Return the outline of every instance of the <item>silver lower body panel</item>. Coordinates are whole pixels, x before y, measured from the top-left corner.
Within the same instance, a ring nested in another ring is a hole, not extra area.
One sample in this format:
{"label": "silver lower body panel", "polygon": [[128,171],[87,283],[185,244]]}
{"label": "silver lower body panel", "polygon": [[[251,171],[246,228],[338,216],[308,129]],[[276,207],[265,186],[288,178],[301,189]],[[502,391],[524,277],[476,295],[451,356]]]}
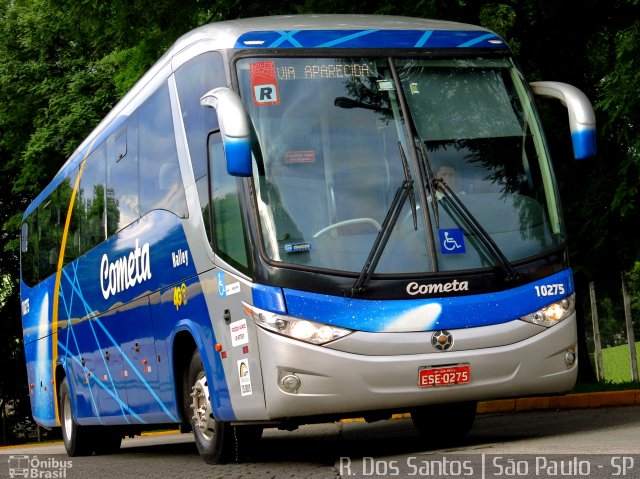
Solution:
{"label": "silver lower body panel", "polygon": [[[427,333],[380,333],[377,343],[369,332],[366,341],[351,341],[358,344],[357,352],[347,351],[312,345],[274,334],[258,328],[258,335],[267,413],[270,419],[277,419],[321,415],[346,415],[375,410],[399,410],[437,403],[493,399],[565,392],[574,386],[577,375],[577,361],[572,365],[567,365],[565,358],[568,351],[577,352],[576,314],[549,329],[536,329],[534,334],[516,335],[525,337],[509,344],[501,344],[494,339],[487,341],[487,348],[477,344],[475,349],[457,350],[455,346],[448,352],[436,352],[428,341],[424,346],[424,352],[416,352],[416,335],[431,335]],[[425,367],[435,367],[468,363],[471,369],[471,381],[464,384],[423,388],[418,385],[418,371]],[[287,392],[281,386],[281,379],[288,375],[296,375],[301,383],[297,392]],[[498,326],[495,331],[522,330],[522,321],[515,321]],[[385,339],[386,334],[393,335],[393,354],[380,354],[380,350],[386,350]],[[451,332],[455,337],[458,332],[467,337],[474,337],[474,328]],[[398,354],[402,349],[403,335],[408,343],[408,354]],[[485,331],[488,327],[476,329],[479,337],[486,336]]]}

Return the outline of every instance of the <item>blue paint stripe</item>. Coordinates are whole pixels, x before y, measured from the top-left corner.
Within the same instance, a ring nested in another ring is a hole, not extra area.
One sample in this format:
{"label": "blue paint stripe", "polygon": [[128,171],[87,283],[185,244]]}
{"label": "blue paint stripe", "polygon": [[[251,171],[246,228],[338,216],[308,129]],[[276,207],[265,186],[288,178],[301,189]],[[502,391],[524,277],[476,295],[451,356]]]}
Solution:
{"label": "blue paint stripe", "polygon": [[418,41],[417,43],[416,41],[415,47],[423,47],[427,42],[433,33],[433,31],[426,31]]}
{"label": "blue paint stripe", "polygon": [[469,47],[470,47],[478,44],[482,42],[491,38],[497,37],[497,35],[492,33],[489,33],[473,39],[467,41],[457,46],[460,48]]}
{"label": "blue paint stripe", "polygon": [[[113,395],[118,396],[117,388],[114,381],[112,376],[111,371],[106,361],[106,359],[102,351],[102,346],[99,341],[95,330],[93,324],[92,320],[95,316],[91,315],[88,321],[91,330],[97,346],[97,348],[100,352],[100,356],[104,365],[108,378],[110,384],[113,389]],[[128,423],[130,420],[126,415],[120,400],[118,400],[119,407],[123,416]],[[94,377],[93,373],[90,377]],[[125,394],[126,392],[126,384],[125,386]]]}
{"label": "blue paint stripe", "polygon": [[[100,327],[114,346],[119,352],[123,358],[130,366],[145,387],[163,410],[172,421],[177,421],[177,420],[164,404],[153,389],[144,378],[130,359],[118,344],[110,333],[104,326],[98,318],[89,307],[88,303],[85,301],[84,296],[79,289],[76,284],[70,283],[73,290],[74,290],[85,307],[85,312],[91,316]],[[63,271],[68,280],[68,274],[64,268]],[[91,327],[93,332],[93,323],[90,322]]]}
{"label": "blue paint stripe", "polygon": [[170,419],[172,421],[177,421],[177,420],[164,404],[153,389],[142,375],[137,368],[130,359],[124,352],[117,343],[106,328],[102,324],[99,320],[95,319],[97,323],[113,344],[119,351],[123,358],[132,369],[133,371],[149,392],[160,406]]}
{"label": "blue paint stripe", "polygon": [[[118,396],[117,389],[110,369],[106,361],[106,359],[102,351],[102,347],[95,331],[92,320],[93,318],[97,319],[93,312],[89,309],[89,305],[83,300],[83,296],[79,289],[75,287],[75,285],[70,279],[66,269],[61,270],[72,289],[75,290],[83,303],[85,308],[85,314],[89,314],[88,323],[95,341],[97,348],[100,352],[100,355],[108,377],[109,382],[113,390],[113,395]],[[119,399],[117,400],[122,414],[126,421],[129,423],[130,421],[125,412]],[[63,288],[60,288],[61,295]],[[90,377],[94,377],[93,373]]]}
{"label": "blue paint stripe", "polygon": [[318,45],[317,48],[332,47],[366,35],[376,32],[378,30],[367,30],[359,32],[349,35]]}
{"label": "blue paint stripe", "polygon": [[[80,357],[80,349],[76,335],[73,326],[71,319],[71,315],[70,312],[67,316],[67,335],[65,345],[63,349],[70,351],[68,348],[69,337],[71,337],[76,348],[77,354]],[[96,398],[93,393],[93,390],[89,387],[88,389],[92,407],[95,414],[101,424],[104,424],[102,417],[100,417]],[[74,281],[77,281],[77,274],[78,264],[74,263],[72,266],[74,273]],[[80,362],[83,369],[83,373],[87,373],[87,368]]]}
{"label": "blue paint stripe", "polygon": [[[73,343],[76,347],[77,355],[80,356],[80,345],[78,344],[78,340],[73,329],[73,323],[71,320],[71,310],[73,302],[73,294],[71,297],[71,301],[68,308],[67,305],[67,301],[62,292],[62,288],[60,288],[60,297],[67,313],[67,332],[63,348],[66,351],[71,351],[69,348],[69,338],[73,339]],[[100,416],[100,412],[98,408],[98,404],[91,388],[89,388],[89,396],[91,400],[91,406],[101,424],[105,424]],[[78,276],[78,268],[77,263],[72,265],[73,271],[73,280],[77,282]],[[85,377],[88,370],[84,365],[82,367]]]}
{"label": "blue paint stripe", "polygon": [[[103,389],[117,401],[121,408],[124,408],[130,415],[143,424],[147,423],[133,411],[116,395],[98,378],[96,374],[86,368],[83,368],[87,371],[91,373],[90,378],[94,381]],[[65,346],[59,342],[59,346],[65,351],[72,360],[82,366],[81,361],[76,357],[72,355],[70,351],[63,347]]]}
{"label": "blue paint stripe", "polygon": [[469,47],[504,48],[508,45],[504,42],[489,43],[485,41],[492,38],[500,39],[495,33],[484,30],[369,30],[306,30],[284,31],[253,31],[242,34],[235,42],[235,48],[333,48],[452,48]]}
{"label": "blue paint stripe", "polygon": [[293,31],[277,31],[281,36],[269,46],[274,48],[279,46],[286,41],[288,41],[295,47],[302,47],[302,45],[292,36],[299,32],[299,30],[295,30]]}

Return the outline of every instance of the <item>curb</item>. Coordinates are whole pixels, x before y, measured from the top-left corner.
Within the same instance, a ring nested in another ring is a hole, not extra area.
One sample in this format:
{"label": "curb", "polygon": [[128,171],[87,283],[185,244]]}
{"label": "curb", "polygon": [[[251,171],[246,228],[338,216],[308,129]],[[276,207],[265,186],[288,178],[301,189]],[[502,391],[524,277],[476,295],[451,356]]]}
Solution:
{"label": "curb", "polygon": [[[503,413],[548,410],[578,409],[621,406],[640,406],[640,390],[623,390],[619,391],[613,391],[590,393],[578,393],[554,396],[529,397],[478,402],[477,414]],[[407,419],[411,417],[409,413],[393,414],[391,419]],[[364,422],[364,418],[352,418],[339,421],[343,423]]]}
{"label": "curb", "polygon": [[491,413],[514,412],[542,410],[553,409],[557,410],[564,409],[574,409],[589,408],[609,406],[635,406],[640,405],[640,390],[624,390],[622,391],[612,391],[592,393],[585,393],[569,394],[561,396],[533,397],[500,400],[479,402],[477,410],[479,414]]}

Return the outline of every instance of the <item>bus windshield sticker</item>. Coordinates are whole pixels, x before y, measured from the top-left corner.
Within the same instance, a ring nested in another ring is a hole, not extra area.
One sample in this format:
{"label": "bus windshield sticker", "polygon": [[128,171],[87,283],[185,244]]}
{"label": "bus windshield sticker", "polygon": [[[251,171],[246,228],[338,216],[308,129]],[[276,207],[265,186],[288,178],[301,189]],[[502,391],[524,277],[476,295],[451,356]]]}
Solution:
{"label": "bus windshield sticker", "polygon": [[284,163],[287,164],[312,163],[316,163],[316,158],[315,151],[311,150],[302,150],[300,151],[289,151],[285,152],[284,157]]}
{"label": "bus windshield sticker", "polygon": [[306,242],[301,242],[299,243],[285,244],[284,248],[286,253],[298,253],[307,252],[311,250],[311,246],[310,243]]}
{"label": "bus windshield sticker", "polygon": [[392,81],[388,80],[384,79],[386,80],[378,80],[377,82],[379,91],[395,91],[394,85]]}
{"label": "bus windshield sticker", "polygon": [[252,395],[252,388],[250,376],[249,365],[248,359],[244,358],[245,359],[238,360],[238,370],[240,386],[241,394],[243,396]]}
{"label": "bus windshield sticker", "polygon": [[255,62],[250,65],[250,74],[251,84],[253,91],[254,105],[259,106],[276,105],[280,104],[279,94],[277,82],[275,66],[273,61],[263,61],[259,62]]}
{"label": "bus windshield sticker", "polygon": [[441,249],[442,254],[456,254],[465,253],[466,251],[463,232],[460,228],[454,228],[450,229],[440,229],[438,230]]}

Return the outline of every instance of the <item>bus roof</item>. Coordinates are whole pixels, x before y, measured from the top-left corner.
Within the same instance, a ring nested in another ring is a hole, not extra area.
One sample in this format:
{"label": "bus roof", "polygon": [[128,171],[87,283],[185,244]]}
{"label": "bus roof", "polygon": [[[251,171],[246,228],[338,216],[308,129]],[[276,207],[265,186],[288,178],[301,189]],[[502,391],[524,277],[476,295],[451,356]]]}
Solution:
{"label": "bus roof", "polygon": [[[372,15],[322,14],[324,15],[297,15],[262,17],[226,21],[209,24],[195,29],[178,39],[174,45],[177,50],[202,38],[215,39],[220,43],[220,48],[352,48],[411,47],[454,47],[478,45],[492,47],[505,46],[504,42],[493,44],[484,42],[490,39],[500,40],[496,34],[478,26],[455,22],[396,16]],[[416,32],[416,42],[410,45],[400,32]],[[392,32],[393,35],[380,35],[381,32]],[[425,33],[430,36],[425,39]]]}
{"label": "bus roof", "polygon": [[323,48],[409,48],[416,49],[461,48],[508,48],[506,42],[493,32],[479,26],[456,22],[386,15],[326,14],[290,15],[259,17],[216,22],[201,26],[181,36],[130,90],[73,153],[60,169],[52,181],[34,200],[24,213],[25,219],[88,154],[93,146],[99,144],[118,128],[126,117],[125,108],[157,75],[160,70],[166,69],[173,57],[195,43],[204,42],[216,49]]}

